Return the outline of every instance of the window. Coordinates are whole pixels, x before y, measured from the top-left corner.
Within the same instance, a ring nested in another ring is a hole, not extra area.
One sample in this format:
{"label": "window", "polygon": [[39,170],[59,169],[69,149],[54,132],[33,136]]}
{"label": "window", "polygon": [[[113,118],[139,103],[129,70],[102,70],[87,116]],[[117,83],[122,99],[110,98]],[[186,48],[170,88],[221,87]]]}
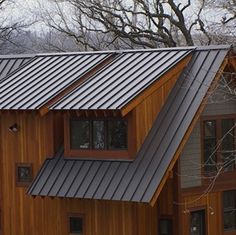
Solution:
{"label": "window", "polygon": [[16,184],[19,186],[27,186],[31,183],[32,179],[32,164],[29,164],[19,163],[17,164],[16,165]]}
{"label": "window", "polygon": [[232,230],[236,230],[236,190],[232,190],[234,191],[227,191],[223,193],[223,210],[224,230],[227,231]]}
{"label": "window", "polygon": [[83,216],[79,215],[72,215],[70,216],[69,217],[69,234],[72,235],[83,235],[83,233],[84,221]]}
{"label": "window", "polygon": [[196,211],[192,211],[190,214],[190,235],[205,235],[206,233],[206,227],[205,214],[205,210],[198,210]]}
{"label": "window", "polygon": [[172,220],[170,219],[160,219],[159,224],[159,234],[162,235],[172,235]]}
{"label": "window", "polygon": [[89,120],[70,119],[70,145],[71,149],[88,150],[127,150],[128,143],[127,138],[127,121],[124,119],[120,119],[98,120]]}
{"label": "window", "polygon": [[215,119],[203,120],[203,144],[204,166],[204,170],[209,173],[213,173],[217,170],[217,166],[218,167],[224,166],[223,167],[225,171],[231,171],[235,169],[235,124],[236,118],[217,118]]}

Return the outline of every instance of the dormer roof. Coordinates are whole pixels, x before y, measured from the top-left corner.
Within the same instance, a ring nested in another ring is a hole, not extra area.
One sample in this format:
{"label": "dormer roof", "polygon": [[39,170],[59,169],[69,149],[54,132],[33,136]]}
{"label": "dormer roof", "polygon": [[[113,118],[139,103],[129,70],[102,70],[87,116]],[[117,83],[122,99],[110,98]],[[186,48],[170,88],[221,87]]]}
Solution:
{"label": "dormer roof", "polygon": [[[41,54],[29,56],[23,60],[17,57],[17,63],[14,62],[14,58],[8,60],[10,71],[12,73],[6,73],[3,69],[0,83],[1,97],[0,110],[64,110],[120,110],[136,98],[149,87],[160,80],[165,73],[169,71],[182,61],[191,55],[195,48],[193,47],[177,48],[143,50],[113,51],[99,52],[64,53],[54,54]],[[179,73],[187,63],[187,59],[179,68]],[[16,63],[13,67],[9,65]]]}

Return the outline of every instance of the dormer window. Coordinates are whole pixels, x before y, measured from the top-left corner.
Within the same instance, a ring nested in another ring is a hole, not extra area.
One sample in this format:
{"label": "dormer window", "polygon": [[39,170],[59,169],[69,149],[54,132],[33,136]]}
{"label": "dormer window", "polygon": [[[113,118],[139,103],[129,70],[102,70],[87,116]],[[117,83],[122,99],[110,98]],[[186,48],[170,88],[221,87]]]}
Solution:
{"label": "dormer window", "polygon": [[127,121],[124,119],[119,119],[97,120],[90,120],[70,119],[70,145],[71,149],[86,150],[127,150]]}
{"label": "dormer window", "polygon": [[67,113],[70,115],[65,115],[65,155],[68,157],[89,158],[94,159],[133,159],[136,150],[135,121],[133,121],[131,114],[124,117],[118,115],[105,117],[104,116],[98,117],[88,116],[78,117],[77,115]]}

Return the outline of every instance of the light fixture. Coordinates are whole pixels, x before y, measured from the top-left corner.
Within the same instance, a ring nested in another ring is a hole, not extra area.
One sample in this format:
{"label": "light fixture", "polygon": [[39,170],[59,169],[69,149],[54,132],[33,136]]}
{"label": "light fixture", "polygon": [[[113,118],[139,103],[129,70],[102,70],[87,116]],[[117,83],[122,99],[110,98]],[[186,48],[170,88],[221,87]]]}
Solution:
{"label": "light fixture", "polygon": [[10,132],[17,132],[18,131],[18,127],[17,123],[15,123],[8,128]]}
{"label": "light fixture", "polygon": [[210,215],[214,215],[215,214],[214,209],[210,206],[209,205]]}

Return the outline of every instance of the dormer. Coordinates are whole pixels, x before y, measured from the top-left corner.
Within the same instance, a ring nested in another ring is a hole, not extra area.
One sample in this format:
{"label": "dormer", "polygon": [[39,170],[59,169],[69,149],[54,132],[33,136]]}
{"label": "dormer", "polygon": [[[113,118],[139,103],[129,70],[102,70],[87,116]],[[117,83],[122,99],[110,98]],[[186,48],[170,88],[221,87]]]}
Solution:
{"label": "dormer", "polygon": [[160,49],[153,50],[125,51],[116,54],[110,63],[97,70],[95,73],[76,85],[66,94],[59,95],[56,100],[47,104],[43,109],[65,113],[64,118],[64,147],[66,157],[74,157],[82,159],[134,160],[137,153],[174,84],[182,71],[191,58],[191,53],[194,48],[183,49],[173,48],[172,50]]}

